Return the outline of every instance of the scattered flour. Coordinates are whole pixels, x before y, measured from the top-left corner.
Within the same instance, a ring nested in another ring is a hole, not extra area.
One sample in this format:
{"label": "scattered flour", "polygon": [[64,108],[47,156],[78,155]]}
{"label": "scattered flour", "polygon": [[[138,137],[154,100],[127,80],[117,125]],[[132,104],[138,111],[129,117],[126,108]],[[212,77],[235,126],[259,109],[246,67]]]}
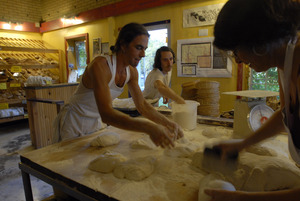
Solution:
{"label": "scattered flour", "polygon": [[175,142],[175,147],[170,149],[166,149],[164,150],[164,154],[168,156],[173,157],[188,158],[192,157],[195,152],[198,151],[199,147],[197,145],[190,142],[186,140],[182,140],[178,142]]}
{"label": "scattered flour", "polygon": [[233,131],[227,128],[221,127],[211,127],[204,129],[202,133],[203,136],[210,138],[223,138],[227,139],[232,137],[233,133]]}

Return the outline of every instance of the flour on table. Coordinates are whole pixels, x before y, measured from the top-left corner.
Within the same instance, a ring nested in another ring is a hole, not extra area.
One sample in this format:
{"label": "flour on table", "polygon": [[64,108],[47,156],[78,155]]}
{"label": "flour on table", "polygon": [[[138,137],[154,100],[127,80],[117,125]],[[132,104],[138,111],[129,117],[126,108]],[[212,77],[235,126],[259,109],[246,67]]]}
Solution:
{"label": "flour on table", "polygon": [[230,130],[226,128],[220,127],[209,127],[211,128],[207,128],[202,131],[202,135],[209,138],[231,138],[233,134],[232,130]]}
{"label": "flour on table", "polygon": [[112,132],[102,132],[101,134],[96,137],[96,138],[91,141],[91,146],[95,146],[104,147],[114,145],[119,143],[120,141],[120,135],[118,133]]}
{"label": "flour on table", "polygon": [[173,157],[188,158],[193,156],[193,155],[198,149],[197,145],[195,145],[187,141],[186,140],[183,144],[182,142],[184,141],[179,141],[179,143],[175,142],[175,147],[174,147],[170,149],[166,149],[164,150],[164,154],[168,156]]}
{"label": "flour on table", "polygon": [[130,147],[133,149],[143,149],[152,150],[157,148],[157,147],[152,141],[149,136],[145,136],[145,137],[135,140],[131,142]]}
{"label": "flour on table", "polygon": [[109,173],[113,171],[117,164],[118,164],[127,160],[127,158],[121,154],[116,152],[110,151],[108,151],[103,154],[102,154],[97,158],[90,162],[89,166],[87,167],[91,170],[103,173]]}
{"label": "flour on table", "polygon": [[235,191],[236,190],[234,186],[230,183],[223,180],[224,178],[220,175],[212,174],[210,174],[205,176],[201,179],[200,183],[198,195],[198,201],[210,201],[211,199],[211,197],[204,193],[204,190],[207,189],[219,189],[231,191]]}
{"label": "flour on table", "polygon": [[125,178],[129,180],[140,181],[150,176],[153,172],[154,171],[157,160],[152,156],[146,156],[148,157],[143,157],[129,160],[118,164],[114,170],[113,172],[114,176],[120,179],[121,179]]}

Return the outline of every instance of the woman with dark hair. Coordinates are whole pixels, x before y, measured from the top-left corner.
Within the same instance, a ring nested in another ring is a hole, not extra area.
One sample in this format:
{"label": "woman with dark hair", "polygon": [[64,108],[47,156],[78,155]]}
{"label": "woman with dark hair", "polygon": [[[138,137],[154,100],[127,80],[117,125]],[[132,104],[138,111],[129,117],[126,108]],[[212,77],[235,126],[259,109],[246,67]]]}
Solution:
{"label": "woman with dark hair", "polygon": [[[56,141],[64,140],[92,133],[98,130],[102,127],[102,122],[123,129],[147,133],[155,144],[164,148],[174,146],[174,140],[183,136],[181,127],[158,112],[148,103],[145,100],[138,84],[138,73],[136,67],[141,59],[145,56],[145,51],[147,47],[149,35],[144,26],[136,23],[131,23],[124,26],[120,32],[113,50],[113,55],[100,56],[96,57],[87,67],[83,75],[80,83],[75,93],[71,98],[70,103],[63,108],[56,119]],[[117,110],[113,109],[112,104],[112,100],[118,97],[123,91],[123,89],[126,84],[132,96],[134,102],[139,113],[152,121],[148,121],[140,118],[133,118]]]}
{"label": "woman with dark hair", "polygon": [[163,97],[164,99],[163,103],[168,103],[169,99],[173,100],[178,103],[180,104],[184,104],[185,102],[183,98],[175,93],[169,86],[170,86],[171,77],[172,71],[172,67],[175,62],[175,54],[171,48],[164,46],[163,46],[157,50],[156,53],[154,61],[153,69],[148,75],[145,82],[145,88],[143,92],[144,97],[147,99],[154,99]]}
{"label": "woman with dark hair", "polygon": [[[240,151],[249,146],[276,135],[285,130],[288,134],[289,146],[289,150],[292,157],[296,164],[300,165],[300,76],[300,44],[298,30],[300,26],[300,5],[299,0],[229,0],[224,6],[219,14],[215,25],[214,32],[215,37],[214,44],[217,48],[232,52],[237,63],[245,63],[258,72],[265,71],[272,67],[277,67],[279,75],[280,93],[281,109],[275,112],[269,120],[265,123],[256,131],[240,142],[232,143],[222,143],[216,146],[222,150],[222,156],[225,160],[228,153]],[[269,192],[246,192],[240,191],[232,192],[228,191],[207,189],[205,193],[211,196],[211,201],[270,201],[296,201],[300,200],[300,188],[296,188]]]}

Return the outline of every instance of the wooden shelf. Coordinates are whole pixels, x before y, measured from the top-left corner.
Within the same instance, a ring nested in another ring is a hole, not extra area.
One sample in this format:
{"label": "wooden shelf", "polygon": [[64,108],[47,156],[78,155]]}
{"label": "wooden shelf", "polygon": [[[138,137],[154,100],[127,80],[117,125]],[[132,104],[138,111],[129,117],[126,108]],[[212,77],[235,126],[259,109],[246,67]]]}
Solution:
{"label": "wooden shelf", "polygon": [[26,115],[18,115],[20,116],[16,116],[4,118],[0,118],[0,123],[5,123],[18,120],[27,119],[28,119],[28,116]]}
{"label": "wooden shelf", "polygon": [[0,103],[16,104],[26,104],[26,99],[9,99],[5,101],[0,101]]}
{"label": "wooden shelf", "polygon": [[57,68],[60,66],[57,64],[52,64],[36,65],[29,65],[17,64],[14,64],[10,65],[0,65],[0,69],[9,69],[13,66],[22,66],[22,68],[29,69],[46,69]]}
{"label": "wooden shelf", "polygon": [[[55,74],[48,75],[49,69],[61,69],[62,51],[58,49],[48,49],[45,44],[42,40],[26,39],[16,38],[0,37],[0,69],[5,71],[5,79],[7,76],[7,80],[14,79],[13,72],[17,69],[19,72],[19,68],[13,69],[11,68],[14,66],[20,66],[21,70],[20,79],[18,80],[16,79],[21,85],[20,89],[24,89],[24,84],[29,75],[37,76],[41,74],[33,74],[32,72],[38,71],[43,72],[44,70],[47,71],[46,75],[53,78],[53,80],[57,81],[59,76]],[[8,107],[19,105],[27,109],[27,103],[26,99],[19,99],[17,95],[12,93],[14,96],[10,99],[0,101],[5,107],[9,105]],[[20,115],[20,116],[9,117],[5,118],[0,118],[0,123],[18,120],[23,119],[29,116]],[[2,94],[3,93],[10,93],[12,86],[11,88],[7,81],[7,89],[0,90]],[[58,79],[61,83],[62,78]]]}
{"label": "wooden shelf", "polygon": [[59,50],[55,49],[45,49],[35,48],[19,47],[14,47],[0,46],[0,51],[11,51],[26,52],[30,52],[47,53],[59,53]]}

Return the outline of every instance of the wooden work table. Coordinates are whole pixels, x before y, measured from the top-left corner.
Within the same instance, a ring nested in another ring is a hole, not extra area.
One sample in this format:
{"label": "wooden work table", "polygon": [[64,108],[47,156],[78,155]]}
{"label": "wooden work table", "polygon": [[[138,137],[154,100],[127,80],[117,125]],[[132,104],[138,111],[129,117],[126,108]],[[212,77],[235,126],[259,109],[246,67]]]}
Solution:
{"label": "wooden work table", "polygon": [[[22,175],[26,198],[27,201],[32,200],[32,194],[29,175],[32,175],[60,189],[66,193],[75,197],[80,200],[122,200],[129,201],[133,200],[158,201],[193,201],[197,200],[200,180],[204,175],[191,167],[191,158],[172,157],[166,154],[164,149],[160,148],[151,150],[130,148],[130,143],[135,140],[146,136],[142,133],[128,131],[109,126],[103,130],[90,135],[85,136],[75,139],[47,146],[21,155],[21,161],[19,165]],[[89,170],[88,167],[89,163],[107,150],[109,150],[121,153],[128,158],[134,158],[151,155],[157,158],[157,164],[155,170],[151,176],[141,181],[133,181],[125,179],[118,179],[111,173],[105,174]],[[90,142],[101,132],[112,131],[120,134],[121,140],[119,144],[103,148],[90,146]],[[200,134],[203,129],[210,126],[197,124],[197,130],[185,132],[186,138],[192,140],[197,146],[202,147],[206,138]]]}

